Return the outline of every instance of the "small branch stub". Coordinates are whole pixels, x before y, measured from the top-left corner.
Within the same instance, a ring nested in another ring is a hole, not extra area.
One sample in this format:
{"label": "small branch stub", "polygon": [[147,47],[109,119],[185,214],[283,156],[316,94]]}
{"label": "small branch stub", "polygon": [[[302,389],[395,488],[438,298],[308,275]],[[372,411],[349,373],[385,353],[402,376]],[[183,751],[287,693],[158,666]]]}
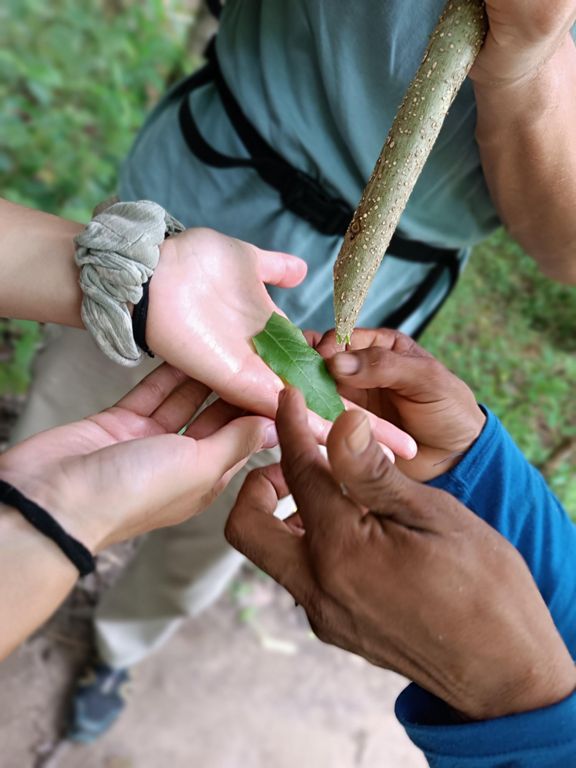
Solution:
{"label": "small branch stub", "polygon": [[487,22],[484,0],[449,0],[433,33],[421,65],[404,98],[377,163],[348,229],[334,268],[334,302],[337,337],[340,343],[349,341],[372,280],[377,271],[413,189],[436,140],[451,105],[482,47],[487,32]]}

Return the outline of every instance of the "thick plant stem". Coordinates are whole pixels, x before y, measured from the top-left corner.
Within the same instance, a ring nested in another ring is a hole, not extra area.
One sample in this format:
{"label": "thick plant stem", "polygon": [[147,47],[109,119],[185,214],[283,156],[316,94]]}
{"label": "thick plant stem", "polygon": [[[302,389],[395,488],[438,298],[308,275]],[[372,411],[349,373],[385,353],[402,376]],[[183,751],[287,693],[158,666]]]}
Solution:
{"label": "thick plant stem", "polygon": [[334,268],[334,302],[337,338],[340,342],[349,341],[372,280],[387,249],[409,197],[437,138],[449,109],[478,54],[486,36],[487,24],[484,0],[449,0],[433,33],[421,65],[404,98],[372,175],[366,187],[348,230]]}

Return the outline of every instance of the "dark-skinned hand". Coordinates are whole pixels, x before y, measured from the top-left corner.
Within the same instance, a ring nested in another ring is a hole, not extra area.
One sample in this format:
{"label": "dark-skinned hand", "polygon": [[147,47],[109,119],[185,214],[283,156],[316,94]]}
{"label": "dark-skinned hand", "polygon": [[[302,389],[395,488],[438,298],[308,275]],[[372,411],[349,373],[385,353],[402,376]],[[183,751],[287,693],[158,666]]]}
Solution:
{"label": "dark-skinned hand", "polygon": [[397,464],[407,475],[417,480],[426,481],[444,473],[454,466],[478,437],[485,422],[485,417],[469,387],[409,337],[397,331],[385,329],[356,329],[349,350],[343,353],[333,330],[323,335],[308,331],[307,339],[326,360],[329,370],[338,383],[341,394],[362,407],[406,431],[416,440],[418,447],[416,458],[407,461],[398,456]]}
{"label": "dark-skinned hand", "polygon": [[[328,461],[321,456],[307,422],[304,402],[300,392],[289,388],[281,398],[277,421],[283,464],[252,472],[248,477],[229,520],[226,531],[229,542],[286,588],[305,610],[317,637],[410,678],[469,719],[486,719],[543,707],[569,696],[576,688],[575,667],[522,557],[505,539],[447,493],[414,482],[389,462],[373,438],[365,415],[354,411],[341,414],[328,437]],[[299,513],[284,523],[273,516],[278,499],[292,492]]]}

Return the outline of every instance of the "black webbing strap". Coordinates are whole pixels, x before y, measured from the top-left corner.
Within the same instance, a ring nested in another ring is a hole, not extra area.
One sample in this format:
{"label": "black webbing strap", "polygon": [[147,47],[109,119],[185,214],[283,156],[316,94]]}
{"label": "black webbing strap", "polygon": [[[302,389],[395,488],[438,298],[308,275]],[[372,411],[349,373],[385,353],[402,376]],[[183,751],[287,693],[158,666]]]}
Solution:
{"label": "black webbing strap", "polygon": [[263,180],[278,191],[286,208],[308,222],[320,232],[327,235],[344,234],[353,216],[354,210],[344,199],[328,194],[316,179],[292,166],[263,138],[248,119],[227,85],[219,66],[213,38],[207,49],[206,55],[214,77],[214,81],[229,119],[250,156],[254,167]]}
{"label": "black webbing strap", "polygon": [[214,17],[218,19],[220,18],[221,13],[223,9],[223,4],[218,0],[206,0],[207,5],[209,10]]}
{"label": "black webbing strap", "polygon": [[48,512],[33,501],[25,496],[16,488],[7,482],[0,480],[0,502],[19,511],[22,516],[37,530],[52,541],[73,564],[82,576],[86,575],[94,571],[96,563],[94,558],[88,549],[80,542],[65,531],[60,525]]}
{"label": "black webbing strap", "polygon": [[[421,306],[441,280],[447,271],[449,276],[449,286],[442,299],[431,313],[425,319],[416,330],[411,333],[412,338],[418,338],[436,315],[456,285],[460,272],[460,260],[457,252],[453,252],[452,258],[447,258],[440,262],[433,268],[422,282],[405,302],[382,321],[382,327],[398,328]],[[410,258],[404,258],[408,261],[418,261],[418,259]]]}
{"label": "black webbing strap", "polygon": [[146,333],[149,302],[149,297],[150,279],[142,285],[142,296],[139,302],[134,305],[132,316],[132,325],[134,341],[139,348],[147,355],[151,358],[156,357],[149,347],[146,340]]}
{"label": "black webbing strap", "polygon": [[323,235],[344,235],[353,215],[353,208],[342,199],[329,195],[317,181],[307,174],[295,168],[270,146],[251,124],[236,101],[224,80],[217,62],[212,41],[207,50],[208,65],[188,80],[189,92],[210,82],[215,83],[227,114],[250,156],[249,158],[234,158],[214,150],[201,134],[191,112],[188,99],[183,99],[179,113],[179,118],[183,136],[191,151],[206,164],[219,168],[249,167],[257,171],[263,180],[279,192],[285,208],[307,221]]}
{"label": "black webbing strap", "polygon": [[[326,235],[344,235],[354,214],[352,206],[341,198],[329,194],[316,179],[292,166],[266,141],[248,119],[226,83],[219,66],[213,38],[206,49],[207,65],[186,80],[178,90],[178,97],[183,96],[179,110],[179,120],[183,137],[191,152],[206,165],[219,168],[253,168],[267,184],[278,191],[285,208],[307,221],[319,232]],[[460,271],[459,251],[434,247],[423,242],[405,239],[395,232],[388,250],[395,258],[434,266],[412,295],[388,317],[381,320],[384,326],[395,328],[400,326],[422,303],[434,289],[447,270],[450,278],[448,290],[444,299],[421,327],[420,332],[436,313],[455,285]],[[190,101],[186,96],[194,90],[210,83],[215,84],[227,115],[250,156],[249,158],[235,158],[215,150],[202,135],[191,111]]]}

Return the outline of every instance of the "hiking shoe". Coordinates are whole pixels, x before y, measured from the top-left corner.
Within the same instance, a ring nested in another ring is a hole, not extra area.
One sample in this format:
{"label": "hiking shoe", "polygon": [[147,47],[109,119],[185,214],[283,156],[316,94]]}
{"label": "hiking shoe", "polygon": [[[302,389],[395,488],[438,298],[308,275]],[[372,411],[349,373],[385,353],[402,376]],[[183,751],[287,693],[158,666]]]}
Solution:
{"label": "hiking shoe", "polygon": [[126,689],[130,676],[128,669],[115,669],[100,661],[89,666],[82,677],[77,683],[72,704],[71,720],[66,738],[72,742],[88,743],[93,742],[109,730],[124,709],[126,701]]}

